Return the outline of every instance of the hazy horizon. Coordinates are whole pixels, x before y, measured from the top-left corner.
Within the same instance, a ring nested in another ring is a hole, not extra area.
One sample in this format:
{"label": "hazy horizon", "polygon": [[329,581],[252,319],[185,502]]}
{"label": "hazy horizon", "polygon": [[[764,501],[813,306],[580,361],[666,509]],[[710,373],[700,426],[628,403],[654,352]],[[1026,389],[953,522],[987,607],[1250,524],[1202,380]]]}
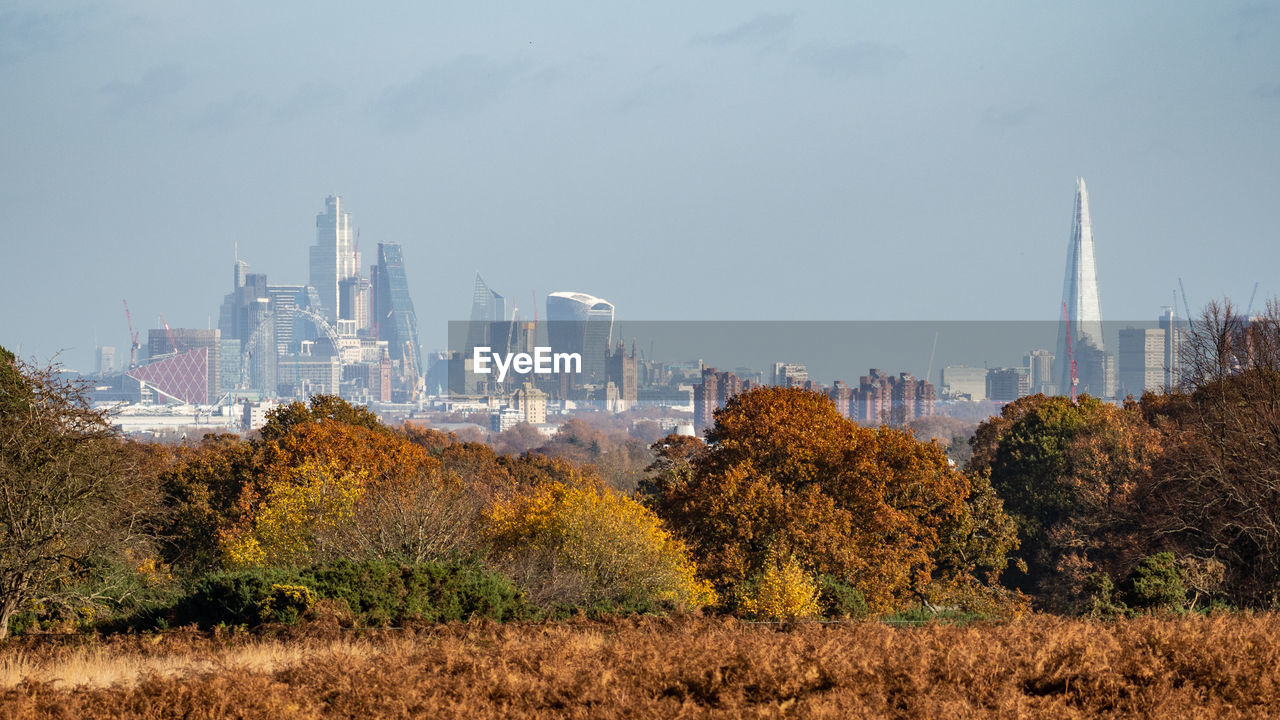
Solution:
{"label": "hazy horizon", "polygon": [[401,242],[425,350],[445,346],[447,321],[467,319],[475,272],[529,315],[533,292],[542,314],[547,292],[576,289],[614,302],[619,320],[1056,320],[1076,176],[1089,183],[1103,318],[1153,319],[1184,277],[1192,309],[1226,294],[1243,306],[1258,281],[1258,304],[1280,290],[1262,271],[1280,261],[1275,235],[1280,133],[1280,3],[1119,6],[1106,4],[895,7],[846,3],[650,5],[630,9],[589,4],[352,8],[329,3],[224,3],[214,7],[16,2],[0,12],[0,83],[9,106],[3,118],[6,283],[0,345],[44,361],[60,350],[67,366],[89,370],[95,341],[129,355],[122,299],[127,297],[143,340],[161,312],[173,327],[217,327],[218,304],[230,289],[233,250],[274,283],[306,283],[307,253],[326,194],[342,194],[354,215],[366,271],[378,242]]}

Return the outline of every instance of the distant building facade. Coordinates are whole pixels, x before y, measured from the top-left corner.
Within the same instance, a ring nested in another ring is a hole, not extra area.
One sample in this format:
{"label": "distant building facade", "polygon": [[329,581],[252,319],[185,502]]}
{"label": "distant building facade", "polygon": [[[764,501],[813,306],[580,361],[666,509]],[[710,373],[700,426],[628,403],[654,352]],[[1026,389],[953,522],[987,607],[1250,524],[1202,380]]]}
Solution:
{"label": "distant building facade", "polygon": [[987,399],[997,402],[1012,402],[1029,395],[1031,387],[1030,374],[1026,368],[992,368],[987,371],[986,380],[986,393]]}
{"label": "distant building facade", "polygon": [[699,434],[703,434],[714,425],[714,412],[725,405],[731,398],[750,389],[753,384],[743,380],[730,371],[718,372],[714,367],[707,367],[702,370],[702,382],[693,388],[694,419],[694,430]]}
{"label": "distant building facade", "polygon": [[947,366],[942,369],[941,380],[941,395],[949,399],[965,399],[973,401],[982,401],[986,399],[986,382],[987,368],[983,368],[963,366]]}

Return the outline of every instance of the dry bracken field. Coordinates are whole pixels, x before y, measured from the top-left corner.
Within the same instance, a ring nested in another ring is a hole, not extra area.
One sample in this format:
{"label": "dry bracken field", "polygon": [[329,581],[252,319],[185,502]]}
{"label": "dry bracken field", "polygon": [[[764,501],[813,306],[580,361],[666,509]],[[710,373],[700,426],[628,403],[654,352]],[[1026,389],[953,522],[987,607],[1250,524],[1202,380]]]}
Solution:
{"label": "dry bracken field", "polygon": [[1280,717],[1280,615],[1265,614],[1131,620],[1109,624],[1044,616],[994,625],[893,627],[878,623],[764,625],[719,618],[637,618],[533,624],[476,623],[358,633],[314,624],[280,634],[205,635],[185,632],[92,639],[27,636],[0,646],[0,718],[374,718],[859,717],[1013,718],[1130,717],[1230,718]]}

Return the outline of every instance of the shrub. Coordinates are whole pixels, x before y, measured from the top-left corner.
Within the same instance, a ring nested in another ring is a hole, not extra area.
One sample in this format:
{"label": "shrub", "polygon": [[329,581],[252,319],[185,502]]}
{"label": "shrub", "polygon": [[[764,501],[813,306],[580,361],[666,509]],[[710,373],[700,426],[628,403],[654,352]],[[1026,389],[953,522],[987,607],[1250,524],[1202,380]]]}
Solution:
{"label": "shrub", "polygon": [[295,585],[272,584],[270,592],[260,605],[260,616],[264,622],[275,622],[287,624],[294,624],[308,614],[316,604],[316,594],[307,586]]}
{"label": "shrub", "polygon": [[409,620],[444,622],[480,617],[502,620],[520,619],[529,613],[521,591],[508,578],[486,570],[472,563],[458,562],[429,562],[416,565],[401,564],[393,561],[338,562],[305,569],[300,575],[302,582],[315,589],[320,597],[344,601],[355,615],[368,624],[400,623]]}
{"label": "shrub", "polygon": [[818,586],[792,555],[783,561],[775,556],[768,562],[764,571],[749,583],[738,604],[741,611],[750,617],[765,618],[794,619],[819,615]]}
{"label": "shrub", "polygon": [[1130,615],[1130,609],[1118,598],[1115,586],[1109,575],[1105,573],[1094,573],[1089,576],[1085,584],[1084,590],[1086,598],[1082,614],[1092,618],[1110,620]]}
{"label": "shrub", "polygon": [[236,625],[256,625],[263,621],[263,609],[273,593],[273,586],[298,585],[297,573],[284,570],[255,568],[246,570],[216,572],[200,577],[188,593],[176,604],[174,614],[179,624],[196,624],[205,628],[221,624]]}
{"label": "shrub", "polygon": [[549,482],[524,495],[497,502],[487,517],[496,562],[530,593],[534,602],[548,607],[560,603],[590,607],[638,605],[698,608],[714,602],[715,596],[708,583],[697,578],[695,565],[687,556],[684,545],[665,530],[660,520],[643,505],[613,490],[578,481],[571,484]]}
{"label": "shrub", "polygon": [[1142,559],[1129,575],[1124,584],[1124,595],[1130,605],[1138,609],[1180,611],[1186,606],[1186,590],[1173,552],[1162,552]]}
{"label": "shrub", "polygon": [[484,617],[502,621],[526,617],[530,613],[521,593],[510,580],[471,563],[457,562],[408,565],[392,561],[338,562],[294,570],[257,568],[215,573],[201,577],[171,613],[179,623],[209,627],[220,624],[253,626],[262,622],[291,623],[305,617],[321,599],[344,603],[360,622],[367,625],[399,624],[407,621],[444,622]]}
{"label": "shrub", "polygon": [[860,618],[869,615],[869,609],[861,592],[851,585],[844,582],[835,576],[824,574],[817,578],[818,593],[817,600],[822,616],[829,618]]}

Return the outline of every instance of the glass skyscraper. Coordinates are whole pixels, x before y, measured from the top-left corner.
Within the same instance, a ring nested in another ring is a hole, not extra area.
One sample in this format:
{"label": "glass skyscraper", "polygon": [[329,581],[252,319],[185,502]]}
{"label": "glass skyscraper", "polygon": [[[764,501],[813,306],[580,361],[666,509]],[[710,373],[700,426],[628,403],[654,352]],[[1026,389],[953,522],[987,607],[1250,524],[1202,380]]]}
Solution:
{"label": "glass skyscraper", "polygon": [[[1083,178],[1077,178],[1072,229],[1068,247],[1063,294],[1063,309],[1059,315],[1059,327],[1057,349],[1057,390],[1063,394],[1071,394],[1072,355],[1075,361],[1078,383],[1075,387],[1078,393],[1087,392],[1096,397],[1111,397],[1115,390],[1115,373],[1113,357],[1106,353],[1103,335],[1093,238],[1087,189]],[[1068,323],[1070,331],[1070,352],[1068,352]]]}
{"label": "glass skyscraper", "polygon": [[372,273],[373,286],[372,323],[379,339],[387,341],[389,355],[392,361],[401,363],[407,375],[416,377],[422,374],[422,358],[416,314],[409,292],[401,245],[393,243],[378,243],[378,262]]}
{"label": "glass skyscraper", "polygon": [[554,352],[580,353],[582,358],[582,383],[604,383],[606,376],[606,358],[610,344],[614,317],[614,305],[604,300],[584,293],[572,292],[554,292],[547,296],[548,339]]}
{"label": "glass skyscraper", "polygon": [[354,231],[351,216],[340,196],[332,195],[325,199],[325,211],[317,215],[316,224],[317,244],[310,249],[309,284],[316,289],[323,309],[322,313],[332,324],[337,320],[340,306],[339,286],[341,282],[359,275],[360,259],[355,247]]}

